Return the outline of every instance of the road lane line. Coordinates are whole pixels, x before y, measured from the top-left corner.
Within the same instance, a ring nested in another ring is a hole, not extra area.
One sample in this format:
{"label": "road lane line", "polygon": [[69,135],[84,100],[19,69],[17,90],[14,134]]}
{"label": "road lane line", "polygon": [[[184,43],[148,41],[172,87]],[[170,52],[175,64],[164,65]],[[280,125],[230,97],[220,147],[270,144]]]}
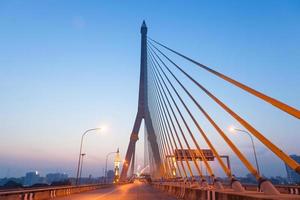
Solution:
{"label": "road lane line", "polygon": [[111,191],[96,197],[94,200],[97,200],[112,193],[116,192],[116,191],[120,189],[117,188]]}

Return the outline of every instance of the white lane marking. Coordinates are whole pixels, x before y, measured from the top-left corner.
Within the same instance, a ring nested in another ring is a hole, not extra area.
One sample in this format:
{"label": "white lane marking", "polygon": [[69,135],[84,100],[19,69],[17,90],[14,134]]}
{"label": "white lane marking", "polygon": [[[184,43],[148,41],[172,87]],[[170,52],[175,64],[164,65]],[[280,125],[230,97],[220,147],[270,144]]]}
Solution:
{"label": "white lane marking", "polygon": [[107,196],[107,195],[117,191],[118,190],[120,189],[117,188],[111,191],[101,195],[95,198],[94,200],[97,200],[105,196]]}

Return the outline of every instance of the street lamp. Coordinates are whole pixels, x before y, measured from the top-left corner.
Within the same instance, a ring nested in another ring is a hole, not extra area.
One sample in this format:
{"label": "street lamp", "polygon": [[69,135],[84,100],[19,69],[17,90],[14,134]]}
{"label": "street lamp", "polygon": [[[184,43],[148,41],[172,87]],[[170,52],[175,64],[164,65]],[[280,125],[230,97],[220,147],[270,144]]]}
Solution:
{"label": "street lamp", "polygon": [[248,132],[244,130],[235,128],[236,127],[230,127],[230,131],[232,132],[236,131],[240,132],[245,133],[250,137],[251,141],[254,154],[255,160],[256,165],[258,174],[260,174],[260,170],[257,158],[256,149],[254,143],[254,141],[252,135]]}
{"label": "street lamp", "polygon": [[79,155],[78,163],[77,168],[76,184],[77,185],[78,185],[78,181],[80,170],[81,161],[82,153],[82,149],[84,136],[88,133],[92,131],[99,130],[101,130],[101,128],[92,128],[94,129],[89,129],[87,130],[82,134],[80,146]]}
{"label": "street lamp", "polygon": [[112,154],[118,153],[116,152],[118,151],[114,152],[111,152],[106,155],[106,161],[105,174],[105,183],[107,183],[107,167],[108,157]]}
{"label": "street lamp", "polygon": [[83,159],[86,154],[84,153],[82,153],[81,156],[81,163],[80,167],[79,180],[79,184],[81,184],[81,179],[83,164]]}

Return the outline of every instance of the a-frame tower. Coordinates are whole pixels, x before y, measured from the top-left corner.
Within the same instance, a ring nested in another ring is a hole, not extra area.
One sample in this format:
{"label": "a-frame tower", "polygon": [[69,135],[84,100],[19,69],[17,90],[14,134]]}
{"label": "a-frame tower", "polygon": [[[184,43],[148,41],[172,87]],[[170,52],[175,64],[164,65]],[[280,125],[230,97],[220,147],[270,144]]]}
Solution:
{"label": "a-frame tower", "polygon": [[151,151],[154,158],[156,169],[154,168],[155,174],[151,174],[155,177],[160,177],[161,173],[160,170],[161,162],[158,145],[156,140],[156,136],[154,130],[151,118],[149,111],[148,102],[148,95],[147,86],[148,82],[147,67],[147,27],[144,20],[141,29],[141,49],[140,72],[139,95],[138,105],[138,109],[134,125],[133,130],[131,134],[130,140],[122,170],[120,180],[125,181],[127,177],[128,170],[131,163],[131,173],[133,173],[135,160],[135,144],[138,139],[138,135],[142,121],[144,118],[145,127],[147,131],[148,138],[147,138],[150,144]]}

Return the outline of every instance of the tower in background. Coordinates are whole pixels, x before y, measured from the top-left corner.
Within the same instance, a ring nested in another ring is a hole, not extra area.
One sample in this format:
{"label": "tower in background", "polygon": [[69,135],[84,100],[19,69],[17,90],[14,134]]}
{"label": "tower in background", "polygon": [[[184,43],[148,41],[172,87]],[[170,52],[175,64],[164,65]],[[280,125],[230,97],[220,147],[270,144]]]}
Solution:
{"label": "tower in background", "polygon": [[115,183],[119,182],[120,174],[119,170],[120,168],[120,160],[121,162],[120,157],[119,147],[118,149],[115,156],[114,163],[114,183]]}
{"label": "tower in background", "polygon": [[[286,164],[285,165],[287,174],[288,182],[291,184],[300,184],[300,174],[299,174],[294,170],[291,168]],[[290,155],[291,158],[297,162],[300,163],[300,156],[298,155]]]}

